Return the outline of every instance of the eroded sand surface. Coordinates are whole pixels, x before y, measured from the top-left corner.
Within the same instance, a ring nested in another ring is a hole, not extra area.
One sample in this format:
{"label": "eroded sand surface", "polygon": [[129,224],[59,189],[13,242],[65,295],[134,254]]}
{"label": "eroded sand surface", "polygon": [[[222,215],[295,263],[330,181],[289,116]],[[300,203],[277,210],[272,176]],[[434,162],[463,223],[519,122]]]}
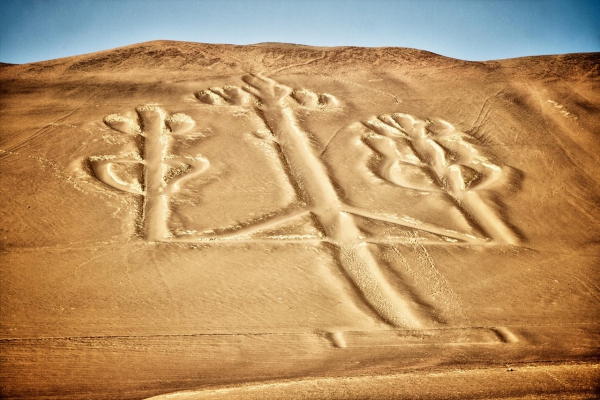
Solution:
{"label": "eroded sand surface", "polygon": [[485,62],[466,62],[412,49],[319,48],[279,44],[235,46],[172,42],[151,42],[99,53],[32,64],[1,66],[0,152],[1,194],[1,396],[11,398],[141,398],[181,391],[176,398],[502,398],[593,398],[598,380],[600,213],[600,56],[595,54],[537,57]]}

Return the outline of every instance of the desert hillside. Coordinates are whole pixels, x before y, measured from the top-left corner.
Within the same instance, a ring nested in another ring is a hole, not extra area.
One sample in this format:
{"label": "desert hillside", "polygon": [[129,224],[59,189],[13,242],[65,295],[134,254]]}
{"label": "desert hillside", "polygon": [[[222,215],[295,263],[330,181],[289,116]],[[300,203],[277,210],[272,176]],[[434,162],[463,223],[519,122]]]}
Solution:
{"label": "desert hillside", "polygon": [[574,54],[476,62],[463,61],[409,48],[315,47],[276,43],[242,46],[156,41],[91,54],[22,65],[0,64],[0,310],[0,395],[4,398],[144,398],[177,392],[178,398],[527,398],[592,398],[597,393],[600,328],[600,53]]}

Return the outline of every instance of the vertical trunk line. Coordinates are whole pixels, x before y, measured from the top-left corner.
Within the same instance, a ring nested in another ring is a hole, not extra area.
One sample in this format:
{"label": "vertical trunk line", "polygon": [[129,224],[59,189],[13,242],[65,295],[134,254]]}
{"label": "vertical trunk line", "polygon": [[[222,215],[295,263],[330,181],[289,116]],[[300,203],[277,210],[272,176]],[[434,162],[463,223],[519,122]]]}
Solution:
{"label": "vertical trunk line", "polygon": [[382,320],[395,327],[420,328],[422,324],[412,311],[409,305],[390,285],[382,274],[376,261],[366,243],[361,243],[361,232],[350,214],[342,212],[342,203],[337,194],[328,174],[320,160],[315,156],[312,146],[307,136],[297,124],[291,110],[279,105],[258,109],[257,113],[276,137],[285,158],[304,197],[308,200],[310,208],[338,253],[340,267],[361,294],[364,300],[379,316]]}
{"label": "vertical trunk line", "polygon": [[165,191],[164,174],[164,161],[167,149],[167,137],[164,131],[164,116],[160,110],[156,108],[143,108],[138,111],[142,124],[144,135],[144,158],[145,162],[144,177],[145,192],[144,209],[143,213],[144,217],[144,234],[148,241],[164,241],[166,238],[166,216],[168,209],[168,199]]}

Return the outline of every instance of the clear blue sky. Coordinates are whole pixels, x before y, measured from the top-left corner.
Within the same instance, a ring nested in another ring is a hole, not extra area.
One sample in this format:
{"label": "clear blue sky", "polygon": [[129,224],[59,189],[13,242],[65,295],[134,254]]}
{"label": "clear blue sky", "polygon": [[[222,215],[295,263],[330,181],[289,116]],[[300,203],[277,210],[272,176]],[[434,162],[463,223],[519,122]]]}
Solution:
{"label": "clear blue sky", "polygon": [[600,51],[600,0],[309,0],[2,0],[0,4],[0,61],[14,63],[32,62],[98,51],[151,40],[162,39],[214,43],[248,44],[263,42],[283,42],[327,46],[349,45],[374,47],[383,46],[412,47],[466,60],[487,60],[532,55]]}

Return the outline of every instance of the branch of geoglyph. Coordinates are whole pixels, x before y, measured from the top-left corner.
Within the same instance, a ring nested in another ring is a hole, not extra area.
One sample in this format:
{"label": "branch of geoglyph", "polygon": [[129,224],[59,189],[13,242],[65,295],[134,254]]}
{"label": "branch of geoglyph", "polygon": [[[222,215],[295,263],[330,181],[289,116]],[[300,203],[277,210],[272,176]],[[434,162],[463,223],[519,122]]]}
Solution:
{"label": "branch of geoglyph", "polygon": [[242,77],[243,82],[247,85],[241,87],[230,85],[219,87],[210,87],[195,93],[195,97],[202,103],[219,106],[233,106],[250,108],[266,129],[260,129],[252,133],[257,137],[271,141],[278,142],[273,134],[277,131],[274,120],[265,116],[266,113],[272,113],[276,110],[283,110],[295,105],[311,109],[330,109],[339,106],[339,102],[333,95],[326,93],[316,93],[306,89],[299,88],[293,89],[261,74],[250,74]]}
{"label": "branch of geoglyph", "polygon": [[178,192],[181,188],[182,183],[195,177],[203,173],[210,165],[209,161],[203,157],[179,157],[177,158],[170,158],[164,161],[167,164],[175,165],[178,164],[184,164],[190,167],[190,170],[181,173],[167,182],[164,192],[168,195]]}
{"label": "branch of geoglyph", "polygon": [[[371,130],[398,143],[406,143],[409,155],[381,146],[370,146],[383,156],[386,167],[393,165],[394,159],[407,165],[415,165],[413,154],[420,162],[420,166],[427,168],[435,179],[438,187],[422,180],[421,185],[403,185],[397,182],[394,183],[414,189],[426,191],[437,191],[442,190],[451,196],[468,216],[495,241],[511,244],[518,244],[518,238],[498,215],[497,211],[487,204],[477,191],[491,186],[498,181],[502,172],[501,167],[493,164],[480,155],[476,148],[465,141],[452,126],[444,121],[436,121],[437,127],[430,121],[419,120],[405,114],[394,114],[382,116],[364,124]],[[479,178],[469,179],[466,175],[475,173]],[[450,158],[446,148],[453,150]],[[428,128],[437,128],[437,134]],[[441,141],[445,146],[439,145]]]}
{"label": "branch of geoglyph", "polygon": [[93,157],[89,161],[93,172],[97,179],[109,186],[122,191],[135,194],[145,194],[140,184],[133,184],[120,180],[113,172],[111,168],[112,164],[137,164],[144,163],[140,160],[120,158],[97,158]]}
{"label": "branch of geoglyph", "polygon": [[292,93],[292,89],[285,85],[280,84],[274,80],[258,74],[244,75],[242,79],[247,85],[243,89],[258,98],[263,105],[268,106],[277,106],[281,107],[284,106],[283,99]]}
{"label": "branch of geoglyph", "polygon": [[[207,169],[209,165],[208,160],[200,156],[172,157],[167,154],[171,136],[188,134],[195,127],[195,122],[188,116],[180,113],[169,116],[159,107],[155,105],[147,105],[136,109],[137,118],[112,114],[104,119],[105,124],[114,130],[129,135],[138,135],[143,137],[139,150],[142,155],[130,159],[111,157],[90,157],[90,163],[95,176],[104,183],[114,188],[127,192],[144,195],[144,234],[149,241],[162,241],[166,240],[167,231],[165,223],[169,212],[168,204],[170,195],[178,191],[184,181],[191,179]],[[120,180],[110,169],[113,164],[139,163],[143,165],[143,179],[144,189]],[[174,176],[167,182],[166,175],[168,164],[185,164],[184,169],[175,172]]]}
{"label": "branch of geoglyph", "polygon": [[212,87],[196,93],[195,95],[198,100],[206,104],[217,105],[229,105],[246,107],[251,105],[253,99],[249,93],[236,86],[230,86],[218,87]]}

